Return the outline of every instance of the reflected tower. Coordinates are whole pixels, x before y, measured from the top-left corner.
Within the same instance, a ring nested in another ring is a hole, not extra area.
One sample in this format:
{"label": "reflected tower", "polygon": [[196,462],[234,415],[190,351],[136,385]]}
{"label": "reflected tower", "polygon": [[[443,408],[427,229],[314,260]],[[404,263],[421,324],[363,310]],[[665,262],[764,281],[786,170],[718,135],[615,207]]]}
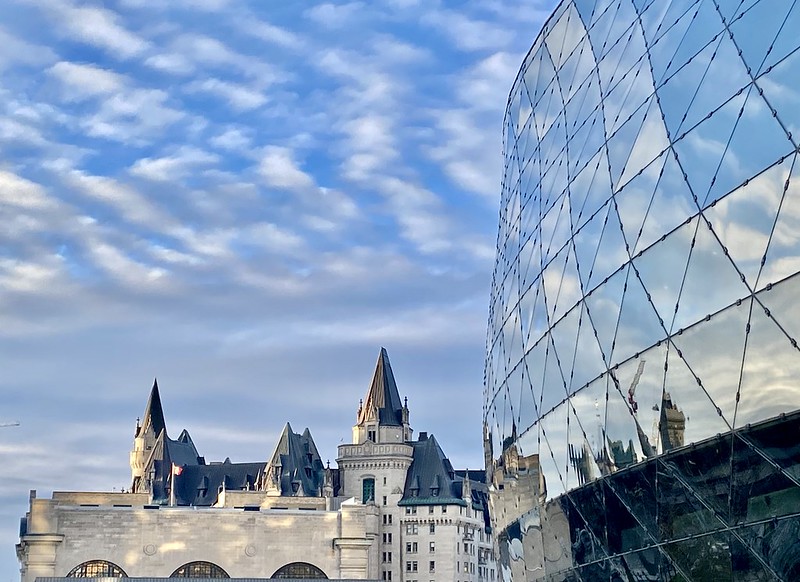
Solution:
{"label": "reflected tower", "polygon": [[504,578],[516,580],[665,580],[800,579],[800,553],[792,541],[800,532],[800,362],[800,311],[794,298],[800,294],[800,106],[800,4],[725,0],[565,0],[555,9],[527,55],[510,92],[504,123],[504,170],[497,249],[490,304],[485,375],[484,426],[485,452]]}

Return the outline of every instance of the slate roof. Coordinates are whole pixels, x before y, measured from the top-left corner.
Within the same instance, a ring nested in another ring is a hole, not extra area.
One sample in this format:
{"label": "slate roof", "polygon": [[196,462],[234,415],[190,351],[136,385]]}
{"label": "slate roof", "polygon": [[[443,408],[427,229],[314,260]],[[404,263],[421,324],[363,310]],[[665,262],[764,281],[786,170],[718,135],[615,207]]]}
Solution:
{"label": "slate roof", "polygon": [[155,379],[148,400],[143,417],[136,435],[137,436],[142,432],[146,430],[148,426],[152,426],[154,434],[157,436],[166,428],[162,406],[158,388],[157,379]]}
{"label": "slate roof", "polygon": [[325,469],[310,432],[307,427],[302,434],[295,433],[288,422],[282,431],[275,449],[266,466],[267,480],[272,479],[276,480],[282,496],[321,496]]}
{"label": "slate roof", "polygon": [[368,420],[369,414],[373,409],[377,410],[379,424],[386,426],[403,426],[403,405],[401,401],[386,349],[382,347],[377,362],[371,385],[361,409],[358,420],[358,425]]}
{"label": "slate roof", "polygon": [[184,467],[180,475],[174,477],[177,505],[210,506],[216,502],[224,483],[225,489],[234,490],[253,490],[259,477],[263,473],[265,466],[264,462],[254,463],[232,463],[227,459],[226,462],[207,465],[191,465]]}
{"label": "slate roof", "polygon": [[398,504],[402,506],[407,505],[439,505],[454,504],[466,506],[466,502],[462,497],[462,479],[456,476],[452,466],[433,435],[428,436],[426,432],[420,432],[417,442],[409,443],[413,445],[412,462],[407,473],[403,497]]}
{"label": "slate roof", "polygon": [[166,442],[168,453],[168,457],[171,462],[177,465],[195,465],[204,463],[197,450],[188,432],[184,429],[176,441],[167,437]]}
{"label": "slate roof", "polygon": [[489,513],[488,493],[485,471],[477,470],[472,471],[466,470],[454,471],[451,463],[444,453],[433,435],[421,431],[417,441],[410,443],[413,447],[412,462],[407,473],[403,496],[397,505],[402,506],[437,505],[459,505],[466,508],[469,504],[463,497],[464,480],[469,478],[470,492],[470,503],[473,509],[481,511],[486,531],[492,531]]}

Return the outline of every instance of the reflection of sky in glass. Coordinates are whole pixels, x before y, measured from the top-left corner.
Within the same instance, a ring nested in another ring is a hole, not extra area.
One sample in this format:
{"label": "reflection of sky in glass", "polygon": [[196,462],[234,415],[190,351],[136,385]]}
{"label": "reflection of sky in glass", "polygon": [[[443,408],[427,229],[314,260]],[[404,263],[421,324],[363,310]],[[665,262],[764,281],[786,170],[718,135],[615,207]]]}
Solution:
{"label": "reflection of sky in glass", "polygon": [[668,397],[683,416],[682,436],[687,444],[800,407],[800,351],[795,340],[800,334],[800,275],[800,170],[796,153],[800,131],[800,40],[800,6],[762,1],[739,4],[702,1],[649,2],[576,0],[561,3],[527,57],[511,92],[505,127],[506,164],[488,340],[486,422],[498,444],[514,432],[528,454],[539,454],[550,497],[579,485],[578,473],[569,460],[570,449],[592,451],[587,467],[594,478],[604,470],[599,461],[612,441],[633,448],[637,459],[663,452],[662,409]]}

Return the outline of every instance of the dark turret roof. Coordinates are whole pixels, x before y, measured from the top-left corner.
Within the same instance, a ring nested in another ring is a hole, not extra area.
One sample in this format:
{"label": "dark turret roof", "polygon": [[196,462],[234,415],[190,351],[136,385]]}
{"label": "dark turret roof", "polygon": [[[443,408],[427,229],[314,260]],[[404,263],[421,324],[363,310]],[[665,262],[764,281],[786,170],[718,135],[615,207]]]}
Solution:
{"label": "dark turret roof", "polygon": [[296,434],[288,422],[282,432],[275,449],[266,466],[267,475],[271,478],[277,479],[281,496],[320,496],[322,492],[322,486],[324,482],[324,467],[308,427],[302,434]]}
{"label": "dark turret roof", "polygon": [[160,435],[161,431],[166,429],[163,411],[157,381],[155,378],[151,391],[144,413],[140,430],[143,431],[147,429],[149,424],[152,428],[156,436]]}
{"label": "dark turret roof", "polygon": [[413,447],[413,459],[407,474],[403,497],[398,505],[442,505],[449,504],[468,505],[462,497],[462,477],[457,477],[450,462],[447,458],[433,435],[429,436],[425,433],[420,433],[419,440],[412,443]]}
{"label": "dark turret roof", "polygon": [[371,410],[377,410],[378,421],[383,426],[403,426],[403,405],[401,401],[386,349],[382,347],[377,362],[371,385],[358,418],[358,424],[365,422],[368,418]]}

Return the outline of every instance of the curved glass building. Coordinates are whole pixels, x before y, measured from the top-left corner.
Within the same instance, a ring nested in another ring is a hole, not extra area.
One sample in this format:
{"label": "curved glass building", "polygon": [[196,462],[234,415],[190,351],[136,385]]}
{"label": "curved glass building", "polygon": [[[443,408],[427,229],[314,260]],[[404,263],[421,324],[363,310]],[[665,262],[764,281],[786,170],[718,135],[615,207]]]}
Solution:
{"label": "curved glass building", "polygon": [[509,97],[504,126],[505,167],[496,260],[491,296],[485,379],[484,433],[487,474],[492,484],[493,517],[505,580],[800,580],[800,311],[800,2],[765,0],[564,0],[551,16],[524,61]]}

